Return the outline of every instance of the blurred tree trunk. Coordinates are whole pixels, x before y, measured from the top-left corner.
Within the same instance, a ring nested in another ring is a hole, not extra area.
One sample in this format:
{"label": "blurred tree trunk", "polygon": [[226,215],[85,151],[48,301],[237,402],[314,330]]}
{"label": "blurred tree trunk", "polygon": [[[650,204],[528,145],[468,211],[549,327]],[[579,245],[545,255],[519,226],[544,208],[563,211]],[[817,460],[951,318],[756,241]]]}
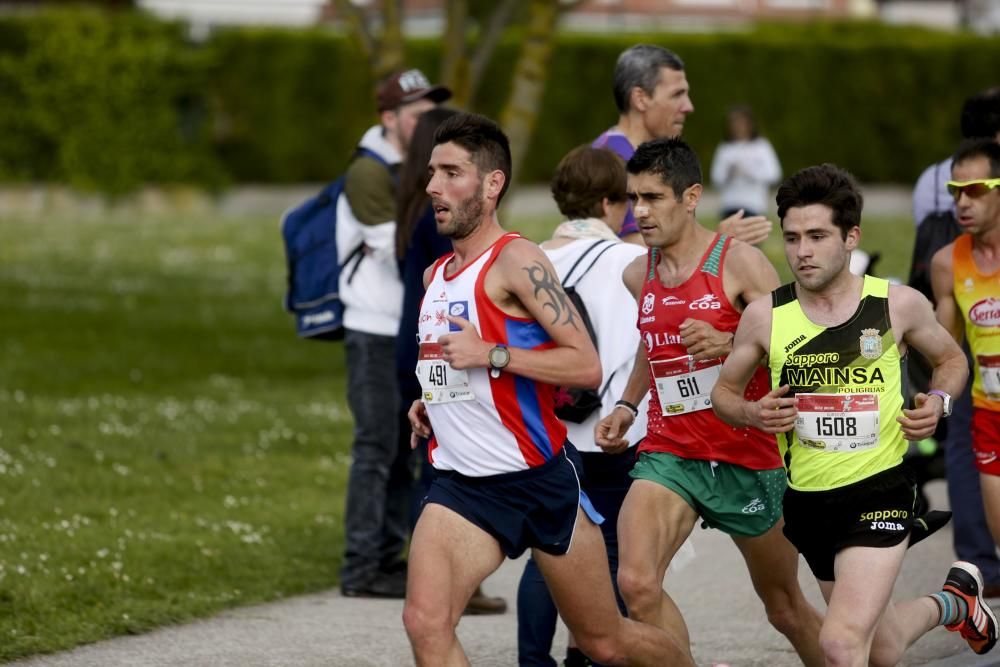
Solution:
{"label": "blurred tree trunk", "polygon": [[403,0],[381,0],[381,32],[377,35],[374,27],[375,19],[366,15],[362,8],[355,5],[349,0],[333,0],[337,13],[349,28],[352,38],[359,49],[367,59],[375,82],[404,66],[405,57],[402,26],[403,10]]}
{"label": "blurred tree trunk", "polygon": [[579,3],[554,0],[529,0],[526,32],[514,73],[510,96],[501,114],[500,122],[510,140],[514,175],[518,174],[534,130],[540,108],[546,80],[548,65],[554,47],[555,35],[561,13]]}
{"label": "blurred tree trunk", "polygon": [[442,46],[441,82],[453,91],[452,104],[460,108],[468,108],[473,105],[484,72],[504,31],[511,23],[517,10],[524,4],[524,0],[501,0],[490,5],[488,16],[479,15],[474,23],[477,29],[474,52],[470,53],[470,39],[469,32],[472,25],[468,0],[446,0],[445,7],[446,24]]}

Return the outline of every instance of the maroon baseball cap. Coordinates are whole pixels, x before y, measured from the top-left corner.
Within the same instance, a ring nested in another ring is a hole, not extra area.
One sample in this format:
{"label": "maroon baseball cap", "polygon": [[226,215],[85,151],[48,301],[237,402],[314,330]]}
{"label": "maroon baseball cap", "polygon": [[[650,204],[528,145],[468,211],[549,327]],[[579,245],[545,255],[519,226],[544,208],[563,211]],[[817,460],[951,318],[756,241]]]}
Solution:
{"label": "maroon baseball cap", "polygon": [[410,69],[392,75],[379,86],[376,97],[379,112],[393,110],[405,104],[426,98],[436,103],[440,103],[450,98],[452,94],[448,88],[438,85],[432,86],[426,76],[419,69]]}

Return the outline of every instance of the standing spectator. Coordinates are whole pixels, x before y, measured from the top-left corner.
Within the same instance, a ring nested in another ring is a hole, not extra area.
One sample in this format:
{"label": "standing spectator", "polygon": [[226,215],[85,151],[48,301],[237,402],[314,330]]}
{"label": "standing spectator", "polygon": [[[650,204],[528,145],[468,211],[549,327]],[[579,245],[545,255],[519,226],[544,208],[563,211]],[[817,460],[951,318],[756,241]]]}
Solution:
{"label": "standing spectator", "polygon": [[[397,209],[396,249],[403,286],[403,307],[396,343],[396,363],[402,406],[408,406],[421,397],[420,386],[414,373],[418,356],[417,334],[420,305],[424,295],[423,272],[438,258],[452,250],[451,240],[438,233],[426,189],[429,179],[427,167],[434,144],[434,132],[442,122],[460,112],[440,107],[427,111],[421,115],[414,130],[400,173]],[[417,448],[420,463],[419,476],[411,495],[410,528],[414,526],[435,473],[428,457],[427,439],[420,439]],[[473,615],[497,614],[506,612],[507,604],[503,598],[484,595],[480,586],[467,603],[465,613]],[[402,433],[408,436],[409,431],[407,423]]]}
{"label": "standing spectator", "polygon": [[[625,160],[630,159],[639,145],[652,139],[680,137],[688,114],[694,111],[683,62],[678,55],[667,49],[654,45],[638,44],[621,53],[614,69],[613,92],[619,115],[618,122],[593,141],[593,147],[611,149]],[[735,214],[719,223],[719,232],[749,243],[759,243],[766,239],[773,224],[763,216],[744,217]],[[642,239],[630,208],[620,234],[625,241],[641,244]]]}
{"label": "standing spectator", "polygon": [[[946,183],[951,177],[951,168],[952,158],[950,156],[940,162],[928,166],[919,177],[913,192],[913,213],[915,225],[920,226],[929,215],[943,212],[954,213],[954,201],[946,188]],[[960,126],[963,139],[995,136],[1000,142],[1000,87],[991,87],[966,99],[961,110]]]}
{"label": "standing spectator", "polygon": [[769,187],[777,183],[781,177],[780,163],[770,142],[759,134],[755,118],[749,106],[740,105],[732,108],[727,114],[725,141],[717,147],[711,166],[711,179],[714,186],[720,191],[721,205],[720,217],[724,219],[739,213],[749,216],[763,215],[766,211]]}
{"label": "standing spectator", "polygon": [[409,532],[409,498],[412,481],[410,449],[399,398],[395,366],[395,341],[398,330],[403,291],[395,258],[395,227],[396,173],[420,114],[452,96],[447,88],[432,86],[419,70],[410,70],[390,76],[377,90],[377,104],[381,122],[364,133],[359,145],[379,155],[389,168],[370,156],[353,160],[346,174],[343,198],[338,203],[337,243],[343,253],[363,243],[365,252],[357,266],[341,274],[340,296],[345,306],[345,347],[348,376],[348,401],[355,423],[345,514],[345,552],[341,575],[341,592],[348,597],[376,596],[401,598],[405,596],[405,562],[400,560]]}
{"label": "standing spectator", "polygon": [[[611,150],[581,146],[568,153],[558,165],[551,185],[552,195],[566,220],[556,228],[552,238],[541,245],[564,285],[573,286],[583,303],[594,330],[603,374],[599,407],[580,423],[563,418],[568,440],[578,448],[582,465],[581,486],[605,521],[600,526],[604,538],[612,580],[621,611],[625,610],[615,583],[618,567],[617,523],[619,511],[631,483],[630,472],[636,457],[635,445],[618,454],[605,454],[594,442],[594,431],[598,421],[614,409],[614,399],[623,391],[629,378],[639,340],[638,330],[627,325],[638,320],[638,307],[620,280],[623,270],[633,259],[646,253],[641,246],[621,242],[618,237],[627,210],[625,162]],[[534,558],[527,562],[518,589],[518,652],[520,665],[555,665],[550,650],[558,612]],[[645,434],[645,412],[627,435],[633,443]],[[568,667],[585,663],[576,646],[570,647],[564,664]]]}

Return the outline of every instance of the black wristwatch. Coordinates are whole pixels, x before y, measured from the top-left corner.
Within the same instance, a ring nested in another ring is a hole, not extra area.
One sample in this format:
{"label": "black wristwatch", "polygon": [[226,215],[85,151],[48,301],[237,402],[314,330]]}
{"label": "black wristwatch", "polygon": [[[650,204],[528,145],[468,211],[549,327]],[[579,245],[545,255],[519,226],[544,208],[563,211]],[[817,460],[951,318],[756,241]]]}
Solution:
{"label": "black wristwatch", "polygon": [[488,355],[488,361],[490,368],[490,373],[493,378],[499,377],[500,371],[508,365],[510,361],[510,352],[506,344],[498,344],[489,350]]}

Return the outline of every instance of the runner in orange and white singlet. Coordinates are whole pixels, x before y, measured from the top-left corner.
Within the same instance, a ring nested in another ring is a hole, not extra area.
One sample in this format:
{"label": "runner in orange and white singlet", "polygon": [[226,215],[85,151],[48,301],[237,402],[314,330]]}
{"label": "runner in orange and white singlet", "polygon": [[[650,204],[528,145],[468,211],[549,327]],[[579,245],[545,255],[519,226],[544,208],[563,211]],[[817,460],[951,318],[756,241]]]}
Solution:
{"label": "runner in orange and white singlet", "polygon": [[966,142],[959,149],[952,162],[952,179],[947,185],[955,199],[958,222],[964,233],[952,243],[935,254],[932,263],[932,282],[937,302],[937,318],[958,341],[966,339],[973,356],[972,391],[973,408],[972,427],[972,444],[980,479],[987,521],[995,541],[1000,545],[1000,145],[990,138]]}

